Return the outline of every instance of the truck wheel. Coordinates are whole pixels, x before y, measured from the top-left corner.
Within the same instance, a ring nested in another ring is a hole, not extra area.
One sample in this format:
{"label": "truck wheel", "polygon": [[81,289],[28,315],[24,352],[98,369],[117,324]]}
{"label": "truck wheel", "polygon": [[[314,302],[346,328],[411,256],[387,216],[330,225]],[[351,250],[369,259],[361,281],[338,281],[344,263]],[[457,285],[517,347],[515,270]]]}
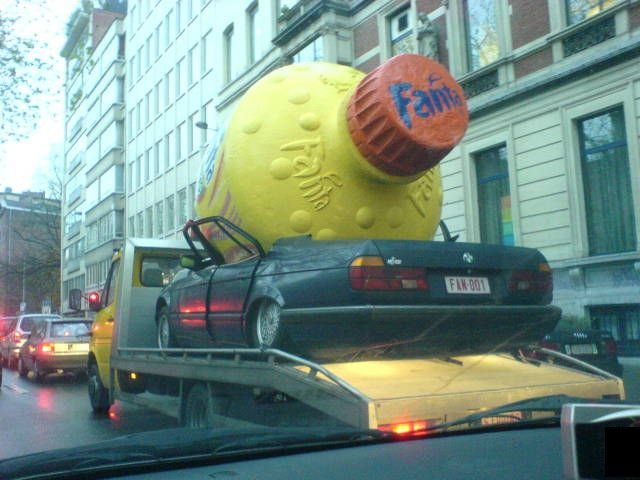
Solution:
{"label": "truck wheel", "polygon": [[251,326],[251,339],[254,347],[279,348],[284,342],[284,330],[281,319],[281,308],[278,303],[272,300],[266,300],[261,303],[253,320]]}
{"label": "truck wheel", "polygon": [[185,401],[183,415],[183,425],[192,428],[211,428],[221,426],[220,422],[216,422],[216,414],[222,413],[219,402],[212,395],[207,385],[202,383],[197,383],[190,389]]}
{"label": "truck wheel", "polygon": [[96,364],[92,362],[89,365],[87,373],[88,377],[87,383],[88,385],[88,393],[92,409],[94,413],[106,413],[110,406],[108,392],[105,388],[100,378],[98,368]]}
{"label": "truck wheel", "polygon": [[28,370],[24,364],[24,361],[22,356],[20,355],[18,359],[18,371],[19,375],[21,378],[25,378],[28,374]]}
{"label": "truck wheel", "polygon": [[168,307],[164,306],[160,310],[158,314],[157,323],[157,336],[158,346],[161,350],[170,348],[174,348],[176,344],[173,333],[170,326],[169,319],[169,311]]}

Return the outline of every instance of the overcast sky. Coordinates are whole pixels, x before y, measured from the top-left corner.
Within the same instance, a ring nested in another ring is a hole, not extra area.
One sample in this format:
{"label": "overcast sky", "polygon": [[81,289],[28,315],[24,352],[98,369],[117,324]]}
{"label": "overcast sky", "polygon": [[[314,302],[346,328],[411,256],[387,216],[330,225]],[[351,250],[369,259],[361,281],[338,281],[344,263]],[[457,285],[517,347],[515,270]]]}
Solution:
{"label": "overcast sky", "polygon": [[56,62],[55,67],[59,73],[58,78],[61,83],[60,96],[54,99],[53,108],[48,108],[41,112],[40,126],[29,139],[6,144],[3,157],[10,161],[3,165],[0,180],[0,191],[10,186],[15,192],[47,190],[49,179],[53,177],[51,163],[53,152],[58,151],[58,162],[62,161],[62,154],[64,138],[64,89],[62,85],[64,78],[64,60],[58,55],[65,42],[65,27],[70,15],[78,5],[78,0],[55,0],[45,2],[41,5],[34,5],[28,0],[22,0],[21,10],[28,21],[16,26],[20,34],[32,36],[38,35],[46,37]]}

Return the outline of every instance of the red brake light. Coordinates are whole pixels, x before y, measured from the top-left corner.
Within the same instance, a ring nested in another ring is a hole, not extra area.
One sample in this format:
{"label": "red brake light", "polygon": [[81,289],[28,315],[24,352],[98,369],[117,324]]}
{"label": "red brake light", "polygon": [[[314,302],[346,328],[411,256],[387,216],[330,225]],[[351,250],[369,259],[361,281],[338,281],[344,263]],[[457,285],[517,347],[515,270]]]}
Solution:
{"label": "red brake light", "polygon": [[391,424],[381,425],[378,428],[379,430],[392,433],[403,436],[407,436],[419,434],[424,432],[430,426],[434,425],[434,423],[429,421],[423,420],[419,420],[417,421],[412,421],[395,423]]}
{"label": "red brake light", "polygon": [[515,292],[530,291],[543,292],[552,290],[553,286],[552,273],[547,263],[539,264],[538,270],[519,270],[513,271],[508,282],[508,289]]}
{"label": "red brake light", "polygon": [[54,352],[54,348],[53,344],[47,343],[43,343],[38,346],[38,348],[41,353],[50,353]]}
{"label": "red brake light", "polygon": [[550,350],[561,351],[561,348],[559,343],[544,340],[540,342],[539,341],[539,346]]}
{"label": "red brake light", "polygon": [[608,355],[615,356],[617,355],[617,345],[614,339],[608,339],[604,341],[605,347],[605,349]]}
{"label": "red brake light", "polygon": [[358,290],[424,290],[428,289],[428,283],[426,277],[426,270],[422,268],[411,267],[389,266],[385,265],[383,259],[377,256],[366,256],[359,257],[352,261],[349,271],[350,283],[352,288]]}

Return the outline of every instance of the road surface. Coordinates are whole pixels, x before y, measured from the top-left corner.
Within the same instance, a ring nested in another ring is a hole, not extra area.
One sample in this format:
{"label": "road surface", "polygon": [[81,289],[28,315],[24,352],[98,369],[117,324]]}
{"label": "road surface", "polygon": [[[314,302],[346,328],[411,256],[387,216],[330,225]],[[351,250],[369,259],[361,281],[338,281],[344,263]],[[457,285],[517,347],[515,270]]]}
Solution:
{"label": "road surface", "polygon": [[0,437],[0,459],[57,448],[70,447],[92,443],[132,433],[155,429],[175,427],[178,423],[173,419],[160,414],[132,406],[117,403],[111,408],[108,416],[97,416],[92,413],[88,398],[86,379],[72,376],[51,375],[38,385],[32,378],[20,378],[16,372],[5,368],[3,372],[3,383],[0,394],[0,422],[2,433]]}

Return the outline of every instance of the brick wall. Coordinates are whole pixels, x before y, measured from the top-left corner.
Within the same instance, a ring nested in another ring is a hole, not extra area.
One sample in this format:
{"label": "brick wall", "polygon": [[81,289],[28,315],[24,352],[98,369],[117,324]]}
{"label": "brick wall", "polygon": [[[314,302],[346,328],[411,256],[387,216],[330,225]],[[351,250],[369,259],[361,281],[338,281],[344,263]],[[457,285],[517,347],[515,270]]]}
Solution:
{"label": "brick wall", "polygon": [[115,19],[120,18],[124,18],[123,14],[116,13],[99,9],[94,9],[92,17],[92,47],[94,51]]}
{"label": "brick wall", "polygon": [[516,78],[520,78],[541,69],[549,66],[553,63],[553,59],[551,47],[546,48],[536,52],[523,58],[517,60],[514,65],[515,73]]}
{"label": "brick wall", "polygon": [[637,28],[640,27],[640,4],[639,6],[638,4],[634,6],[629,8],[629,17],[630,29],[632,30]]}
{"label": "brick wall", "polygon": [[377,21],[375,14],[364,21],[353,30],[354,46],[354,50],[355,58],[357,58],[374,48],[379,44]]}
{"label": "brick wall", "polygon": [[515,49],[549,33],[550,31],[549,14],[547,6],[547,2],[543,2],[539,0],[511,0],[510,3],[512,7],[511,26],[512,32],[513,48]]}

